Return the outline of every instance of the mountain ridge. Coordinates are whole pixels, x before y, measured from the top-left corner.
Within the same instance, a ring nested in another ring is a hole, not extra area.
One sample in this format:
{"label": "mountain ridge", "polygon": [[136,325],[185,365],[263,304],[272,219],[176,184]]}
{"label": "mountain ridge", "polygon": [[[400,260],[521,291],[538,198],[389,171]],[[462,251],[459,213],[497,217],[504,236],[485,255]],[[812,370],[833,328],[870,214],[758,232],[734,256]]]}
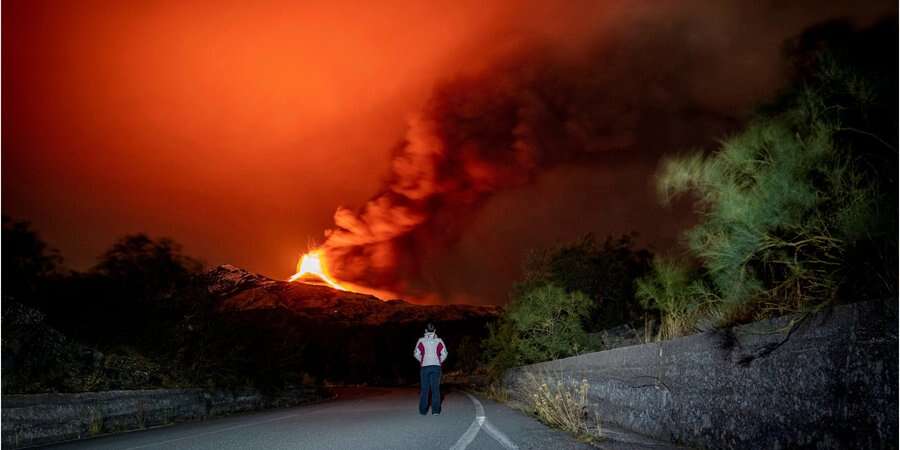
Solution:
{"label": "mountain ridge", "polygon": [[269,310],[281,310],[299,318],[328,322],[336,322],[344,324],[379,325],[387,323],[402,324],[417,322],[449,322],[496,318],[501,311],[501,307],[457,304],[439,305],[417,305],[401,299],[382,300],[372,295],[340,290],[316,283],[279,281],[230,265],[221,265],[207,271],[204,275],[208,292],[217,298],[219,311],[232,312]]}

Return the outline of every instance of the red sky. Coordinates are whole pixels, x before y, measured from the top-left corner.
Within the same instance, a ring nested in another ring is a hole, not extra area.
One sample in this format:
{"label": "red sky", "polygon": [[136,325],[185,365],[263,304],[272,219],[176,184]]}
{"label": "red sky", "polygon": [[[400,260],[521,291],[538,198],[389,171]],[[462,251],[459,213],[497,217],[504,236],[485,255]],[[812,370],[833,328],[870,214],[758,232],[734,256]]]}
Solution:
{"label": "red sky", "polygon": [[360,2],[264,2],[100,1],[52,2],[28,0],[3,2],[3,212],[32,221],[46,239],[61,249],[69,265],[83,269],[117,236],[138,231],[174,237],[211,264],[228,262],[275,276],[287,276],[310,238],[320,239],[337,205],[358,205],[370,196],[386,173],[392,144],[402,135],[407,113],[420,103],[436,77],[475,55],[472,48],[509,12],[482,2],[450,2],[438,9],[419,1],[377,2],[380,6],[359,8]]}
{"label": "red sky", "polygon": [[[320,239],[338,205],[357,208],[379,190],[389,172],[394,144],[403,137],[409,115],[421,106],[435,84],[462,71],[478,71],[498,56],[533,42],[549,43],[557,53],[575,52],[614,19],[633,15],[681,9],[676,2],[649,2],[633,9],[634,2],[512,2],[460,1],[439,3],[415,1],[358,2],[236,1],[59,1],[23,0],[4,2],[2,24],[2,211],[15,218],[29,220],[50,244],[60,249],[69,268],[86,269],[115,238],[134,231],[172,237],[210,265],[229,263],[278,278],[287,278],[309,239]],[[759,44],[736,49],[760,57],[757,94],[775,86],[777,64],[771,64],[781,39],[837,11],[854,11],[856,2],[839,2],[808,14],[784,7],[772,20],[784,22],[777,35],[761,37]],[[711,33],[730,33],[712,26],[703,28]],[[467,251],[449,252],[452,261]],[[729,10],[730,20],[741,16]]]}

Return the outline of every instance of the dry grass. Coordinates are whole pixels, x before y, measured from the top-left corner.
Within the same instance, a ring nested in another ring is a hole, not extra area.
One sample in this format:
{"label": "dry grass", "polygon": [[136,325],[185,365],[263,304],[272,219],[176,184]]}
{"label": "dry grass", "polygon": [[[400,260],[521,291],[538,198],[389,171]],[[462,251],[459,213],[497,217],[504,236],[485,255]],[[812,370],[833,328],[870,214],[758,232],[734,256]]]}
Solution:
{"label": "dry grass", "polygon": [[509,402],[510,398],[509,391],[503,387],[499,382],[489,383],[483,390],[479,392],[484,396],[495,401],[505,403]]}
{"label": "dry grass", "polygon": [[696,324],[698,320],[698,315],[685,312],[678,313],[673,312],[663,314],[657,341],[668,340],[687,335],[692,334],[696,332]]}
{"label": "dry grass", "polygon": [[547,375],[539,375],[528,373],[522,399],[526,401],[529,409],[543,422],[550,426],[570,432],[588,441],[596,441],[602,439],[602,431],[599,416],[594,412],[592,418],[590,405],[587,396],[590,386],[586,379],[582,379],[580,383],[570,380],[566,382]]}
{"label": "dry grass", "polygon": [[103,417],[101,411],[96,407],[89,407],[90,421],[88,427],[88,431],[90,435],[95,435],[100,434],[103,430]]}

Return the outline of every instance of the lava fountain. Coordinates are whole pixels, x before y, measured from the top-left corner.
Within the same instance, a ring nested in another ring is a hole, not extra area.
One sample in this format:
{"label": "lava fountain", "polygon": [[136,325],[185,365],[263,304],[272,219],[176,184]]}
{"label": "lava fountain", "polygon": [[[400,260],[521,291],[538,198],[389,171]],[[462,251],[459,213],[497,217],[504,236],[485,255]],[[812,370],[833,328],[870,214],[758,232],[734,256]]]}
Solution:
{"label": "lava fountain", "polygon": [[301,256],[297,264],[296,273],[287,280],[291,282],[297,281],[318,284],[324,283],[335,289],[342,290],[348,290],[333,279],[328,273],[325,265],[323,262],[323,256],[321,250],[313,250]]}

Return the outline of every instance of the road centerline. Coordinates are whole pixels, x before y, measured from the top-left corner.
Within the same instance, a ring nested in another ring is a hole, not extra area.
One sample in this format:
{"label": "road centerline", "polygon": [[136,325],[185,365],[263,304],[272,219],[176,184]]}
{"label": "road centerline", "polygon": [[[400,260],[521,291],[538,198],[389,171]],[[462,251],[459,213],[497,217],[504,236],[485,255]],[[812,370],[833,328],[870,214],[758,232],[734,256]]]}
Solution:
{"label": "road centerline", "polygon": [[465,450],[474,439],[482,428],[496,441],[508,450],[518,450],[518,447],[503,433],[494,426],[487,420],[484,408],[480,401],[474,396],[467,392],[464,393],[472,402],[475,407],[475,418],[466,431],[460,438],[451,448],[451,450]]}

